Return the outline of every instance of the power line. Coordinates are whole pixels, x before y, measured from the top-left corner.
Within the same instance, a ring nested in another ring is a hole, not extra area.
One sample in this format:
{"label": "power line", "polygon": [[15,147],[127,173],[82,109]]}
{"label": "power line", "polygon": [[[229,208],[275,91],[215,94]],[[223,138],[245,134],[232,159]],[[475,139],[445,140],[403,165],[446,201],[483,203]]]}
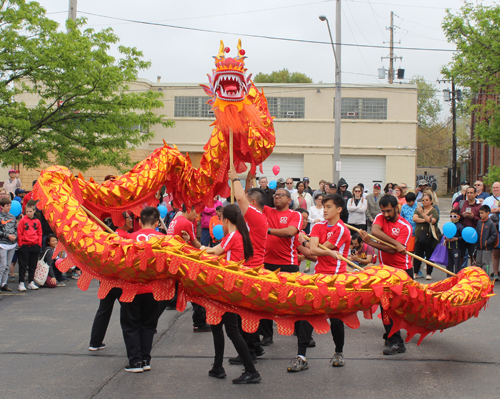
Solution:
{"label": "power line", "polygon": [[[151,22],[136,20],[114,17],[93,13],[83,11],[79,11],[80,14],[90,15],[109,19],[118,20],[140,24],[165,27],[170,28],[219,34],[240,36],[241,37],[249,37],[273,40],[315,44],[321,44],[330,46],[331,42],[318,41],[312,40],[299,39],[276,37],[264,35],[260,35],[239,33],[221,31],[181,26]],[[395,47],[395,49],[404,50],[427,51],[450,52],[455,52],[455,49],[424,48],[414,47]],[[374,48],[387,49],[387,46],[382,46],[361,44],[341,43],[339,44],[343,46],[353,47]]]}
{"label": "power line", "polygon": [[446,9],[455,10],[459,10],[446,7],[427,6],[421,5],[409,4],[393,3],[389,3],[379,2],[367,0],[343,0],[345,1],[349,1],[353,3],[370,3],[381,5],[385,5],[402,7],[419,8],[429,9],[433,9],[448,10]]}

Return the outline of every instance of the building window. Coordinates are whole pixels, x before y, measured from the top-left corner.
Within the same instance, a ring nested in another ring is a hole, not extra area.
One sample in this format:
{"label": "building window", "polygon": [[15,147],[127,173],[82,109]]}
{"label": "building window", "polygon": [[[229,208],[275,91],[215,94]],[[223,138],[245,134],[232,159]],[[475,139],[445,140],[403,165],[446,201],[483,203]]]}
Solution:
{"label": "building window", "polygon": [[205,96],[203,97],[175,97],[174,108],[174,117],[186,117],[209,118],[214,118],[214,114],[209,104],[205,104],[209,99]]}
{"label": "building window", "polygon": [[387,120],[387,98],[341,98],[341,119],[362,119]]}
{"label": "building window", "polygon": [[301,119],[305,118],[305,98],[281,97],[267,97],[268,104],[268,108],[271,116],[278,118],[290,118],[294,119],[301,118]]}

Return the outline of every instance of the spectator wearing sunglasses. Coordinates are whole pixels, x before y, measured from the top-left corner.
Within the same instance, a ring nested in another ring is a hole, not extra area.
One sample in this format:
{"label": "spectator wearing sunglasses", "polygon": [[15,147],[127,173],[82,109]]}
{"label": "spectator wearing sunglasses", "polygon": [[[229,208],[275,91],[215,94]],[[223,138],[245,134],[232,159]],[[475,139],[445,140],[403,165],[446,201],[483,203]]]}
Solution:
{"label": "spectator wearing sunglasses", "polygon": [[462,264],[461,259],[465,253],[465,242],[462,237],[462,231],[464,227],[460,222],[460,211],[457,209],[452,209],[450,213],[450,221],[455,224],[457,229],[456,233],[454,237],[450,239],[445,237],[445,244],[447,248],[448,252],[448,262],[447,269],[451,272],[457,274],[461,269]]}
{"label": "spectator wearing sunglasses", "polygon": [[363,189],[359,186],[355,186],[353,190],[354,197],[349,199],[347,202],[348,218],[348,223],[356,228],[361,229],[366,231],[367,225],[366,220],[367,200],[363,196]]}
{"label": "spectator wearing sunglasses", "polygon": [[476,197],[481,204],[483,204],[483,201],[490,196],[490,194],[486,192],[482,191],[484,190],[484,183],[478,180],[474,184],[475,189],[476,187]]}

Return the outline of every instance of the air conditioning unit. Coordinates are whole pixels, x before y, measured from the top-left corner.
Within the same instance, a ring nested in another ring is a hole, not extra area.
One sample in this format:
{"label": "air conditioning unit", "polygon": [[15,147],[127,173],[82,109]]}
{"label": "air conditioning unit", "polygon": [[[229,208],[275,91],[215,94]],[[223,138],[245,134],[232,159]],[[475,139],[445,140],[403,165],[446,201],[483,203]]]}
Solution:
{"label": "air conditioning unit", "polygon": [[294,111],[287,111],[286,115],[289,116],[294,116]]}
{"label": "air conditioning unit", "polygon": [[214,111],[213,110],[209,110],[207,113],[210,115],[214,115]]}
{"label": "air conditioning unit", "polygon": [[357,114],[356,112],[347,112],[346,114],[348,118],[356,118]]}

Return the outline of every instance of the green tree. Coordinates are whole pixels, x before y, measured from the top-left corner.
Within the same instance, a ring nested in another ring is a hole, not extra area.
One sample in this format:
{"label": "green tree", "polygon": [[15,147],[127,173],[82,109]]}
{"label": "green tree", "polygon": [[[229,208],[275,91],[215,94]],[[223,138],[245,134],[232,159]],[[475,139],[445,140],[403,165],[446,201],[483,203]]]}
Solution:
{"label": "green tree", "polygon": [[[500,9],[499,5],[485,6],[478,4],[465,3],[461,10],[454,15],[448,10],[442,26],[449,42],[454,43],[457,49],[453,56],[453,61],[442,68],[442,73],[449,78],[454,78],[456,86],[467,88],[470,93],[468,103],[470,111],[475,111],[480,120],[475,126],[475,131],[479,137],[491,145],[500,147],[500,104],[497,97],[500,92],[500,50],[498,46],[500,39]],[[480,100],[472,102],[472,99]]]}
{"label": "green tree", "polygon": [[130,162],[128,151],[153,138],[154,133],[148,129],[154,125],[172,126],[173,122],[162,120],[163,116],[156,114],[154,110],[163,106],[160,93],[151,91],[139,92],[130,91],[126,82],[134,82],[138,76],[138,71],[149,67],[150,63],[142,60],[142,53],[135,48],[119,46],[120,59],[109,55],[110,47],[118,42],[118,38],[110,28],[97,32],[92,29],[83,29],[86,19],[68,20],[69,33],[58,30],[58,24],[46,17],[45,11],[38,3],[21,0],[0,0],[0,38],[3,48],[0,52],[0,162],[7,165],[21,163],[29,168],[34,168],[54,157],[56,162],[83,170],[99,165],[124,166]]}
{"label": "green tree", "polygon": [[423,76],[415,75],[410,79],[410,83],[413,83],[417,85],[418,92],[417,99],[417,117],[420,127],[430,127],[438,123],[439,115],[442,109],[441,105],[437,97],[438,91],[433,84],[426,82]]}
{"label": "green tree", "polygon": [[439,115],[442,109],[437,96],[438,91],[435,86],[425,81],[424,77],[416,75],[411,78],[410,83],[417,84],[417,118],[418,122],[417,135],[417,164],[420,166],[448,166],[449,160],[449,156],[443,156],[443,154],[447,154],[451,145],[450,140],[450,130],[448,125],[439,121]]}
{"label": "green tree", "polygon": [[256,75],[253,79],[255,83],[313,83],[312,79],[306,75],[302,73],[296,72],[290,73],[286,68],[279,71],[274,71],[269,74],[265,74],[261,72]]}

